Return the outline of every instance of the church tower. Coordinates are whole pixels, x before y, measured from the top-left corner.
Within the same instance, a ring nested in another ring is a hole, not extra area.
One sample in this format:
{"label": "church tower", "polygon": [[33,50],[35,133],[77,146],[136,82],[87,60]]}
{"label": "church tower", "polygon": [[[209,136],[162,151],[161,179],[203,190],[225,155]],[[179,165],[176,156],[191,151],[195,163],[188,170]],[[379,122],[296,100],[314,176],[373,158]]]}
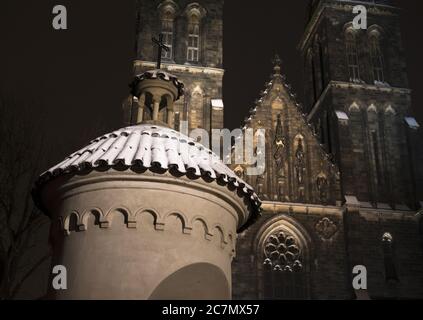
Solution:
{"label": "church tower", "polygon": [[[177,130],[181,129],[183,121],[187,122],[189,131],[200,127],[209,131],[214,128],[223,128],[223,117],[222,84],[224,72],[223,67],[223,0],[182,0],[178,1],[166,0],[137,0],[136,47],[136,59],[134,63],[134,73],[139,74],[155,68],[158,54],[158,50],[150,45],[152,38],[158,38],[162,33],[164,43],[169,49],[162,52],[162,69],[172,73],[184,83],[186,88],[185,93],[175,105],[171,119],[164,109],[160,115],[163,121],[170,123],[172,127]],[[140,117],[138,114],[139,104],[146,105],[151,104],[150,100],[142,101],[134,100],[125,107],[125,123],[134,125]],[[152,116],[147,113],[150,108],[144,108],[146,113],[141,117],[146,119]]]}
{"label": "church tower", "polygon": [[[419,201],[416,195],[416,170],[412,145],[420,125],[409,114],[411,106],[411,92],[407,78],[405,56],[400,31],[399,10],[389,1],[356,1],[312,0],[310,4],[309,19],[300,46],[304,64],[305,84],[305,110],[308,117],[326,150],[340,166],[343,196],[357,198],[360,203],[370,207],[401,209],[414,209]],[[353,12],[356,5],[364,6],[367,10],[367,29],[354,29],[353,20],[359,14]]]}

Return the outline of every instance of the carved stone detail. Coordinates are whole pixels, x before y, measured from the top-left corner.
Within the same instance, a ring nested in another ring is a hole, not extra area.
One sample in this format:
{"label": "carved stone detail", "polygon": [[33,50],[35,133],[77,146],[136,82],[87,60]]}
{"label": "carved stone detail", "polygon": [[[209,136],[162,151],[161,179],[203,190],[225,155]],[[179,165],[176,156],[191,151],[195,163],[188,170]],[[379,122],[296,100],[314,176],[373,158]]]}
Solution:
{"label": "carved stone detail", "polygon": [[329,218],[325,217],[318,222],[315,227],[316,231],[320,237],[324,240],[329,240],[335,235],[338,230],[338,226]]}
{"label": "carved stone detail", "polygon": [[316,186],[318,193],[319,199],[322,203],[326,203],[328,198],[328,181],[325,175],[324,174],[320,174],[316,179]]}
{"label": "carved stone detail", "polygon": [[392,237],[391,233],[387,232],[383,234],[382,238],[382,242],[385,244],[391,244],[393,241],[393,235]]}
{"label": "carved stone detail", "polygon": [[243,167],[239,165],[237,168],[235,168],[234,172],[239,178],[244,179],[245,177],[245,171]]}
{"label": "carved stone detail", "polygon": [[276,233],[269,236],[264,243],[264,253],[265,259],[263,264],[268,270],[290,272],[300,272],[303,268],[302,261],[302,253],[297,241],[294,237],[286,233],[281,231]]}

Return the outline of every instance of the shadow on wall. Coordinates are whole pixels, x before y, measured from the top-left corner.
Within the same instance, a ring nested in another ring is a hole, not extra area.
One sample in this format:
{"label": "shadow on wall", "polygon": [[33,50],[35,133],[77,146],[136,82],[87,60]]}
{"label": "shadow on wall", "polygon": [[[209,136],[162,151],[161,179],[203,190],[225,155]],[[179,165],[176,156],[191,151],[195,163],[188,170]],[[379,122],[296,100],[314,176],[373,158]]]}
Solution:
{"label": "shadow on wall", "polygon": [[151,300],[204,300],[231,299],[231,293],[229,287],[229,281],[221,270],[217,267],[213,265],[205,263],[198,263],[183,268],[177,271],[161,282],[149,298]]}

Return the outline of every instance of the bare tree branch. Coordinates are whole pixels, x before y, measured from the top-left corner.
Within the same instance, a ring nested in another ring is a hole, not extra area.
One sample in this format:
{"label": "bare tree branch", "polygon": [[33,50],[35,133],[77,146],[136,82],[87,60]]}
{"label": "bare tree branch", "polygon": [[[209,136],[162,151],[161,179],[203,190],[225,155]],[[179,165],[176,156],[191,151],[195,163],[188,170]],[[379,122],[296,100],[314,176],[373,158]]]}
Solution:
{"label": "bare tree branch", "polygon": [[[33,183],[45,166],[45,132],[38,129],[43,127],[43,117],[31,117],[35,104],[27,101],[18,101],[12,97],[0,94],[0,155],[0,213],[0,299],[7,299],[14,295],[31,274],[19,275],[20,266],[24,263],[25,255],[31,247],[31,240],[45,222],[40,218],[41,216],[34,206],[31,193]],[[29,271],[38,269],[38,264],[30,266]]]}
{"label": "bare tree branch", "polygon": [[[46,221],[36,208],[33,202],[31,192],[34,183],[38,175],[46,169],[47,158],[46,145],[52,142],[47,140],[49,136],[45,130],[43,113],[39,113],[34,117],[33,109],[42,110],[42,105],[37,109],[37,103],[28,100],[22,101],[0,93],[0,226],[0,299],[9,299],[15,297],[35,270],[40,267],[49,255],[43,253],[37,253],[40,259],[33,265],[28,259],[31,250],[35,251],[41,245],[34,240],[34,235],[39,234]],[[84,139],[88,141],[103,133],[106,129],[104,123],[87,129],[85,133],[78,135],[79,143]],[[22,276],[23,270],[29,271]],[[61,150],[65,154],[70,150]],[[58,149],[62,148],[62,143]]]}

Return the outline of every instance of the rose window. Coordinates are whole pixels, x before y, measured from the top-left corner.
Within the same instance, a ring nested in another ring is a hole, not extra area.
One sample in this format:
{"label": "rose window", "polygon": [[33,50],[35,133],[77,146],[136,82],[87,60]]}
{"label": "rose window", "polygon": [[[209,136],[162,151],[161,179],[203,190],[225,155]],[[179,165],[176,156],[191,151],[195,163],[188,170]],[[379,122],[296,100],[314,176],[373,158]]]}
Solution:
{"label": "rose window", "polygon": [[301,261],[301,250],[297,243],[296,239],[290,235],[283,232],[279,232],[270,236],[269,236],[265,242],[264,249],[265,258],[264,265],[268,270],[278,271],[293,272],[297,272],[301,271],[303,267]]}

